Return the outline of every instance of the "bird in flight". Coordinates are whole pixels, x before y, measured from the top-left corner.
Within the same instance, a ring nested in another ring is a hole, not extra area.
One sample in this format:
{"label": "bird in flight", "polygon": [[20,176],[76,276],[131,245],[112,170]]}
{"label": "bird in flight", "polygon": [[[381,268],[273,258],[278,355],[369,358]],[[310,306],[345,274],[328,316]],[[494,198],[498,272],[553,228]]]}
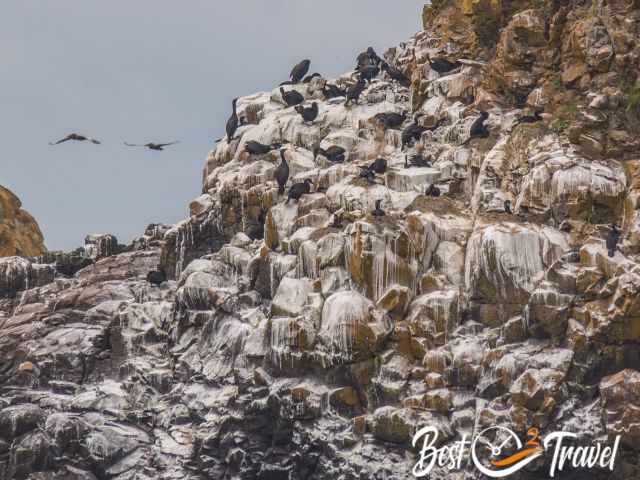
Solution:
{"label": "bird in flight", "polygon": [[148,143],[143,145],[141,144],[132,144],[125,142],[123,143],[127,146],[132,147],[145,147],[151,150],[162,151],[163,151],[165,147],[179,143],[179,141],[173,141],[175,142],[166,143],[162,143],[158,144],[154,143]]}
{"label": "bird in flight", "polygon": [[70,140],[77,141],[89,141],[95,144],[100,144],[101,142],[93,138],[89,137],[76,133],[72,133],[59,140],[55,142],[50,142],[49,145],[57,145]]}

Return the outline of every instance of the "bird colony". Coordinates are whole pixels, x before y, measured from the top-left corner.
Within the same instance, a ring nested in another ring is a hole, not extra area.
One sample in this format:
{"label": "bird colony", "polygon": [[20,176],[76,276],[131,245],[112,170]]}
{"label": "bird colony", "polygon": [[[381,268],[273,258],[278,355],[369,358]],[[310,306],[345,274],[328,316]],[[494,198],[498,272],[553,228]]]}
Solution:
{"label": "bird colony", "polygon": [[[226,131],[205,162],[201,195],[191,202],[189,218],[175,225],[151,225],[131,245],[123,246],[112,235],[89,235],[85,247],[70,253],[49,252],[37,258],[0,258],[0,471],[0,480],[145,480],[258,479],[262,480],[409,479],[418,454],[410,439],[421,426],[437,427],[444,445],[498,424],[522,435],[530,428],[576,432],[586,444],[623,436],[614,471],[578,471],[575,478],[640,479],[640,220],[639,61],[640,8],[636,1],[600,1],[528,2],[438,1],[424,8],[425,30],[379,56],[373,49],[360,53],[346,74],[332,80],[315,73],[309,59],[297,64],[284,84],[233,100]],[[478,479],[470,464],[453,473],[435,466],[431,478]],[[543,457],[512,478],[548,479]]]}

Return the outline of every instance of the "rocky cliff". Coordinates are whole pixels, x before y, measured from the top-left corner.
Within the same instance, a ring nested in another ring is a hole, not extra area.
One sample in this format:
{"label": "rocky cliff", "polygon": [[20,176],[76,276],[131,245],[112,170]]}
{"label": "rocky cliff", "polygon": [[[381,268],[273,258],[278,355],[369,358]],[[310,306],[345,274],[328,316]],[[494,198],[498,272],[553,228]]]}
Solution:
{"label": "rocky cliff", "polygon": [[[175,226],[153,225],[124,250],[110,237],[88,237],[89,248],[47,264],[13,258],[0,261],[0,285],[10,285],[0,303],[0,478],[61,479],[409,479],[417,454],[410,441],[417,427],[437,426],[443,445],[495,425],[509,427],[523,437],[529,426],[578,433],[583,444],[623,437],[614,470],[578,470],[563,478],[638,479],[640,428],[640,154],[639,127],[640,7],[637,1],[464,1],[435,1],[422,12],[426,29],[383,55],[411,79],[408,89],[382,73],[367,86],[358,104],[345,106],[344,98],[324,99],[322,77],[293,87],[320,107],[318,117],[311,125],[283,103],[278,89],[239,98],[237,111],[245,120],[232,141],[223,140],[209,155],[204,169],[202,194],[190,204],[190,217]],[[283,143],[293,182],[313,180],[312,191],[296,202],[279,195],[273,177],[280,153],[250,156],[244,146],[250,141]],[[548,479],[550,457],[543,457],[512,478]],[[437,465],[431,478],[479,479],[472,465],[453,472]],[[336,165],[313,151],[335,145],[345,148],[347,160]],[[401,128],[386,128],[377,113],[409,112]],[[430,65],[436,58],[461,62],[449,75],[438,75]],[[377,158],[386,158],[387,172],[364,178],[359,173]],[[604,242],[614,222],[621,228],[621,239],[611,253]],[[156,287],[146,281],[147,273],[160,267],[170,278]],[[481,112],[488,112],[488,134],[471,135]],[[421,130],[414,142],[403,141],[401,131],[414,121]],[[355,83],[355,71],[330,81],[345,88]],[[405,160],[419,154],[432,162],[405,168]],[[442,192],[439,197],[424,194],[430,185]],[[371,215],[379,199],[385,216]]]}
{"label": "rocky cliff", "polygon": [[19,199],[10,191],[0,185],[0,257],[17,256],[38,256],[43,254],[46,250],[44,245],[43,236],[36,221],[29,213],[22,209],[22,205]]}

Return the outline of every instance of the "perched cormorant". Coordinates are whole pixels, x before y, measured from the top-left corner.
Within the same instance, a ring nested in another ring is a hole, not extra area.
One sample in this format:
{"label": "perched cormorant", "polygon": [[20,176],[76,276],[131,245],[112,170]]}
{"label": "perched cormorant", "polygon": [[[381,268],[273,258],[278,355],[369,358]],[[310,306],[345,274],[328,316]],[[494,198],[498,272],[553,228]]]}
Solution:
{"label": "perched cormorant", "polygon": [[402,150],[406,146],[414,142],[419,140],[424,132],[429,131],[433,131],[443,124],[445,120],[441,118],[433,126],[429,127],[425,127],[417,123],[417,116],[415,121],[410,125],[403,130],[402,135]]}
{"label": "perched cormorant", "polygon": [[431,156],[425,158],[420,152],[409,159],[407,154],[405,154],[405,161],[404,168],[417,167],[432,167]]}
{"label": "perched cormorant", "polygon": [[288,107],[296,106],[304,102],[304,96],[296,90],[285,91],[283,87],[280,87],[280,92],[283,100]]}
{"label": "perched cormorant", "polygon": [[327,100],[332,98],[346,96],[347,94],[346,90],[341,89],[335,85],[327,83],[322,90],[324,96]]}
{"label": "perched cormorant", "polygon": [[385,62],[383,62],[381,67],[383,71],[385,71],[389,77],[393,80],[397,81],[401,86],[408,88],[410,87],[411,83],[410,79],[401,71],[395,67]]}
{"label": "perched cormorant", "polygon": [[606,239],[606,246],[608,250],[608,257],[614,257],[616,250],[621,234],[616,224],[612,224],[610,230]]}
{"label": "perched cormorant", "polygon": [[321,74],[317,72],[307,76],[303,79],[303,83],[310,83],[313,79],[317,77],[321,77]]}
{"label": "perched cormorant", "polygon": [[359,70],[363,67],[370,65],[379,65],[382,61],[375,51],[372,47],[368,47],[366,51],[359,54],[357,58],[355,70]]}
{"label": "perched cormorant", "polygon": [[425,196],[438,197],[440,196],[441,192],[439,188],[434,184],[430,184],[425,190]]}
{"label": "perched cormorant", "polygon": [[289,200],[293,199],[297,201],[305,194],[310,193],[311,189],[310,185],[313,183],[310,179],[306,179],[301,183],[297,183],[293,184],[289,190],[287,199],[286,203],[288,204]]}
{"label": "perched cormorant", "polygon": [[509,200],[505,200],[504,203],[504,210],[506,214],[512,214],[511,203],[511,201]]}
{"label": "perched cormorant", "polygon": [[153,285],[158,286],[167,280],[167,276],[162,267],[159,267],[158,270],[149,271],[146,278],[149,283]]}
{"label": "perched cormorant", "polygon": [[361,167],[363,166],[359,167],[361,170],[359,176],[361,178],[366,178],[370,185],[371,184],[375,183],[375,172],[367,167]]}
{"label": "perched cormorant", "polygon": [[406,110],[401,114],[393,112],[380,113],[376,114],[374,118],[380,123],[384,125],[385,129],[395,129],[401,126],[406,119],[407,115]]}
{"label": "perched cormorant", "polygon": [[359,98],[362,93],[365,89],[365,80],[360,75],[357,82],[350,87],[347,91],[347,96],[346,100],[345,105],[348,105],[351,101],[355,101],[356,104],[358,104]]}
{"label": "perched cormorant", "polygon": [[517,120],[514,125],[514,127],[519,124],[524,123],[535,123],[543,120],[540,110],[537,109],[533,111],[533,114],[525,114],[519,118]]}
{"label": "perched cormorant", "polygon": [[49,145],[57,145],[70,140],[77,141],[89,141],[94,144],[100,144],[101,142],[95,139],[76,133],[72,133],[59,140],[55,142],[50,142]]}
{"label": "perched cormorant", "polygon": [[123,143],[127,146],[132,147],[145,147],[151,150],[162,151],[163,151],[165,147],[179,143],[179,141],[175,141],[173,142],[160,144],[152,143],[148,143],[143,145],[137,144],[132,144],[125,142]]}
{"label": "perched cormorant", "polygon": [[232,139],[238,127],[237,104],[238,98],[234,98],[232,102],[232,114],[228,120],[226,126],[227,140],[229,143]]}
{"label": "perched cormorant", "polygon": [[294,66],[290,74],[290,79],[293,84],[299,83],[304,77],[308,73],[311,62],[307,59],[306,59],[301,61],[301,62]]}
{"label": "perched cormorant", "polygon": [[373,217],[374,216],[379,217],[385,216],[385,212],[383,211],[381,207],[382,201],[381,199],[377,199],[375,203],[375,208],[372,212]]}
{"label": "perched cormorant", "polygon": [[344,162],[345,158],[345,154],[346,150],[342,147],[338,146],[331,146],[325,149],[318,147],[314,149],[314,159],[319,155],[321,155],[331,162],[338,163]]}
{"label": "perched cormorant", "polygon": [[359,69],[360,77],[367,81],[369,83],[380,74],[380,68],[376,65],[367,65]]}
{"label": "perched cormorant", "polygon": [[489,113],[485,111],[481,111],[479,116],[472,124],[470,128],[470,137],[462,144],[465,145],[474,138],[485,138],[489,136],[489,131],[487,127],[484,123],[487,119],[489,117]]}
{"label": "perched cormorant", "polygon": [[285,187],[289,177],[289,166],[286,160],[285,155],[285,149],[280,150],[281,159],[281,163],[276,168],[274,172],[274,177],[277,182],[279,187],[278,192],[281,196],[285,191]]}
{"label": "perched cormorant", "polygon": [[248,141],[245,145],[244,149],[251,155],[264,155],[275,149],[281,148],[282,145],[279,143],[274,143],[270,145],[263,144],[259,142],[255,141]]}
{"label": "perched cormorant", "polygon": [[387,161],[383,158],[377,158],[373,163],[369,165],[368,169],[371,170],[377,174],[384,174],[386,171],[387,165]]}
{"label": "perched cormorant", "polygon": [[341,229],[342,227],[342,217],[339,213],[335,213],[333,218],[332,227],[334,228]]}
{"label": "perched cormorant", "polygon": [[444,58],[438,58],[432,59],[427,54],[427,60],[432,70],[436,71],[440,75],[446,74],[457,68],[458,68],[462,65],[459,61],[451,62]]}
{"label": "perched cormorant", "polygon": [[312,123],[318,117],[319,110],[317,102],[313,102],[311,106],[306,108],[301,105],[295,107],[296,112],[301,115],[305,123],[309,122]]}

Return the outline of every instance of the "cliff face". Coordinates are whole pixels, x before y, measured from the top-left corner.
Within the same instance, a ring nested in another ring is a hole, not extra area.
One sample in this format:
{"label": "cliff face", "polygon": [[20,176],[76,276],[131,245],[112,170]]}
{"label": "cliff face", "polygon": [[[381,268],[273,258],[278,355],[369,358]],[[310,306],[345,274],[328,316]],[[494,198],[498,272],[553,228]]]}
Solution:
{"label": "cliff face", "polygon": [[37,223],[29,213],[21,209],[21,202],[13,193],[0,185],[0,257],[17,256],[38,256],[43,254],[46,250],[44,245],[43,236]]}
{"label": "cliff face", "polygon": [[[561,2],[555,1],[437,1],[424,10],[425,29],[384,56],[412,79],[409,89],[381,74],[366,87],[358,105],[345,106],[344,98],[323,99],[323,78],[291,87],[319,105],[319,117],[308,125],[290,108],[284,108],[278,89],[239,98],[239,115],[247,120],[231,142],[221,141],[205,162],[202,194],[190,204],[191,217],[174,226],[151,225],[128,249],[103,248],[86,263],[77,262],[42,265],[12,258],[0,264],[0,279],[12,290],[0,304],[0,480],[25,477],[41,479],[234,479],[409,478],[417,456],[410,439],[418,427],[437,426],[444,444],[493,426],[508,426],[522,436],[532,424],[544,433],[560,429],[580,434],[580,444],[623,438],[614,473],[603,470],[573,471],[582,478],[640,478],[638,455],[640,396],[640,145],[637,138],[640,5],[631,1]],[[292,183],[312,179],[312,191],[286,204],[273,179],[280,153],[250,156],[244,148],[249,140],[285,143]],[[414,121],[426,129],[404,148],[401,129],[383,128],[376,114],[409,111],[402,130]],[[542,479],[550,476],[547,456],[511,478]],[[346,149],[346,162],[334,165],[313,149],[335,145]],[[458,69],[441,77],[430,66],[427,57],[462,61]],[[472,465],[457,472],[435,466],[433,478],[477,479]],[[370,181],[360,176],[361,169],[383,156],[388,169]],[[171,279],[156,288],[144,279],[159,263]],[[471,129],[482,111],[488,112],[488,135],[471,138]],[[618,247],[609,252],[605,240],[614,222],[622,229]],[[432,165],[405,168],[405,158],[421,153]],[[355,82],[354,71],[331,81],[345,88]],[[111,237],[90,237],[93,246],[117,244]],[[431,184],[441,191],[439,198],[424,194]],[[378,199],[386,216],[371,215]]]}

